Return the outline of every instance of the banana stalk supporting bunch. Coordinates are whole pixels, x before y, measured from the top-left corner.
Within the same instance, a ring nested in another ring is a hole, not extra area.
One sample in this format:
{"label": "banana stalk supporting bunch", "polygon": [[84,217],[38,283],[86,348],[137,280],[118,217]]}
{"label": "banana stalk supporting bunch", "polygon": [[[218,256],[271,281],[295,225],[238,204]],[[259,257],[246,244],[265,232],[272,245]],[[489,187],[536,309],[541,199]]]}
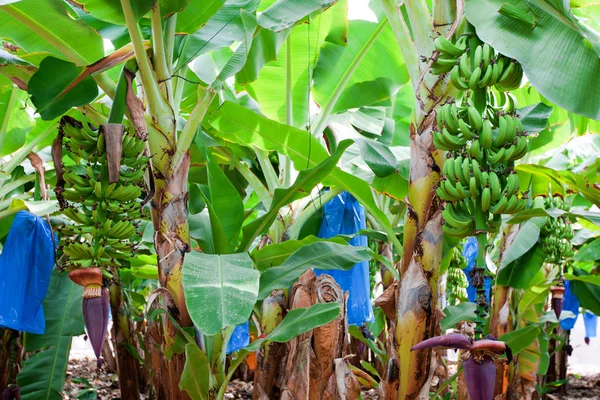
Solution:
{"label": "banana stalk supporting bunch", "polygon": [[468,297],[466,289],[469,284],[466,276],[463,270],[467,265],[466,260],[457,246],[452,249],[452,257],[448,271],[448,275],[446,284],[448,296],[448,301],[449,305],[455,305],[459,303],[468,301]]}
{"label": "banana stalk supporting bunch", "polygon": [[[487,44],[481,42],[474,32],[463,34],[455,43],[441,37],[435,40],[435,45],[440,54],[434,64],[435,72],[450,73],[452,83],[459,91],[456,102],[443,105],[438,111],[437,118],[438,131],[433,133],[434,143],[439,149],[448,151],[442,172],[443,177],[436,194],[447,203],[443,213],[445,221],[443,228],[447,235],[458,238],[477,235],[480,249],[477,264],[473,270],[473,283],[478,292],[477,307],[476,333],[481,337],[488,307],[484,289],[485,267],[484,254],[487,243],[486,232],[495,233],[501,228],[501,214],[513,214],[524,209],[527,203],[526,199],[519,195],[520,181],[514,170],[514,162],[526,154],[528,144],[522,124],[516,113],[517,103],[514,97],[505,91],[519,87],[523,73],[519,63],[498,53]],[[441,64],[450,59],[454,60],[454,65],[441,68]],[[494,85],[497,91],[489,90]]]}
{"label": "banana stalk supporting bunch", "polygon": [[[562,215],[557,217],[548,217],[544,225],[541,230],[541,238],[545,255],[546,257],[545,262],[556,265],[559,270],[559,276],[557,284],[551,287],[551,292],[552,296],[551,303],[552,308],[557,318],[559,318],[562,311],[565,288],[563,276],[565,262],[574,255],[573,247],[571,243],[574,235],[569,219],[566,216]],[[535,201],[538,205],[548,209],[556,208],[565,211],[570,210],[568,205],[561,196],[554,196],[550,195],[545,198],[541,197],[536,197]]]}
{"label": "banana stalk supporting bunch", "polygon": [[[122,136],[122,150],[115,156],[121,160],[116,175],[112,164],[113,171],[109,175],[109,161],[107,157],[105,134],[106,126],[96,129],[88,121],[80,122],[66,115],[60,122],[59,135],[53,146],[52,152],[57,173],[57,186],[56,191],[62,211],[73,223],[57,228],[62,237],[60,249],[63,254],[63,266],[71,271],[69,275],[72,281],[85,287],[83,298],[83,310],[85,325],[100,366],[100,357],[106,336],[109,310],[109,295],[104,283],[113,276],[116,267],[120,267],[132,256],[140,239],[139,224],[144,217],[141,195],[145,190],[144,177],[148,160],[144,153],[146,143],[127,130]],[[63,152],[73,162],[67,166],[63,166]]]}
{"label": "banana stalk supporting bunch", "polygon": [[489,233],[497,233],[501,225],[501,214],[513,214],[524,209],[528,203],[523,195],[519,195],[520,181],[514,170],[514,162],[526,154],[528,145],[525,132],[517,114],[517,101],[508,91],[519,87],[523,74],[521,66],[517,62],[498,53],[490,46],[482,42],[476,35],[473,27],[468,24],[466,31],[455,42],[441,37],[434,42],[438,55],[432,66],[433,74],[449,74],[451,83],[459,92],[455,102],[445,104],[437,110],[437,120],[438,130],[433,132],[434,145],[441,150],[447,151],[447,158],[442,169],[442,178],[437,193],[440,199],[447,203],[443,212],[444,221],[443,230],[449,236],[459,239],[476,235],[479,246],[475,265],[470,275],[477,294],[476,302],[475,339],[467,338],[461,335],[449,335],[432,338],[415,346],[413,350],[428,348],[456,348],[466,350],[462,357],[467,386],[471,400],[489,400],[493,398],[496,367],[494,360],[504,352],[510,361],[510,350],[506,344],[490,336],[483,338],[489,305],[486,298],[484,285],[486,272],[485,255]]}

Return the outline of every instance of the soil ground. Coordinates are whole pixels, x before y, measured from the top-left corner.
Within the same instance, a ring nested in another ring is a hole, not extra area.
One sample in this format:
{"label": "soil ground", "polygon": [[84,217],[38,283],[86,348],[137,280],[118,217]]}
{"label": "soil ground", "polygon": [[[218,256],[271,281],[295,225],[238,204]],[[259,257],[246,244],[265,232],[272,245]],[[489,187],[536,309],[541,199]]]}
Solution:
{"label": "soil ground", "polygon": [[[67,377],[63,395],[63,399],[72,399],[91,400],[120,399],[120,393],[116,376],[97,369],[91,345],[81,337],[74,338],[70,356],[70,361],[67,371]],[[600,338],[591,339],[590,345],[584,344],[585,330],[580,317],[571,333],[571,344],[575,350],[569,360],[569,373],[568,394],[563,396],[553,394],[550,400],[600,400]],[[228,399],[252,399],[252,384],[241,381],[233,381],[230,385],[226,395]],[[375,390],[363,392],[363,400],[369,400],[380,399]]]}
{"label": "soil ground", "polygon": [[[67,372],[67,378],[63,395],[63,399],[80,399],[87,400],[102,399],[120,399],[120,394],[116,375],[97,370],[95,360],[88,358],[70,360]],[[569,400],[600,400],[600,373],[584,376],[569,374],[568,394],[564,396],[553,394],[552,399]],[[248,400],[252,398],[252,384],[236,380],[230,384],[226,395],[226,399],[239,399]],[[363,392],[363,400],[373,400],[380,399],[375,390]]]}

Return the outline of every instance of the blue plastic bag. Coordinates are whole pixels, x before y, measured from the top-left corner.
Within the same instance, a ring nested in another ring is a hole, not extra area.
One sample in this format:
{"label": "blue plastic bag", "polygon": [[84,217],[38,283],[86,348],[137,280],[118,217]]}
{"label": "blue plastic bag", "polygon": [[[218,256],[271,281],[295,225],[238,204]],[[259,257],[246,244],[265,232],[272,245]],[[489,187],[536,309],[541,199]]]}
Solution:
{"label": "blue plastic bag", "polygon": [[5,243],[0,259],[0,326],[37,334],[43,334],[45,330],[45,321],[42,303],[47,293],[50,281],[51,273],[55,260],[55,247],[58,243],[57,237],[53,242],[51,229],[44,219],[26,211],[20,211],[16,215]]}
{"label": "blue plastic bag", "polygon": [[579,312],[580,305],[579,301],[570,288],[571,284],[567,279],[564,283],[565,285],[565,290],[563,304],[563,311],[571,311],[574,315],[574,317],[565,318],[560,320],[560,325],[563,330],[571,330],[574,326],[576,322]]}
{"label": "blue plastic bag", "polygon": [[[470,302],[475,302],[477,294],[475,288],[472,283],[472,279],[469,274],[473,269],[475,265],[478,252],[478,243],[476,237],[468,237],[463,247],[463,257],[465,257],[467,261],[467,266],[463,270],[463,271],[467,277],[469,284],[467,288],[467,292],[468,298]],[[491,277],[486,276],[484,284],[485,292],[487,301],[490,301],[492,281]]]}
{"label": "blue plastic bag", "polygon": [[[357,264],[348,271],[336,270],[315,270],[316,275],[326,274],[331,275],[340,286],[342,290],[349,292],[347,307],[348,323],[352,325],[361,325],[366,322],[373,322],[373,311],[370,298],[370,285],[368,260]],[[318,237],[327,239],[339,234],[348,235],[355,234],[366,227],[365,210],[349,192],[342,192],[324,206],[324,214]],[[354,246],[368,246],[367,237],[360,234],[351,239],[350,244]]]}
{"label": "blue plastic bag", "polygon": [[248,322],[244,323],[244,324],[236,326],[228,343],[226,353],[229,354],[236,352],[249,345],[250,341],[249,332],[249,326]]}
{"label": "blue plastic bag", "polygon": [[585,337],[590,338],[595,338],[597,333],[597,321],[598,317],[594,314],[588,311],[587,311],[583,314],[583,318],[585,327],[586,334]]}

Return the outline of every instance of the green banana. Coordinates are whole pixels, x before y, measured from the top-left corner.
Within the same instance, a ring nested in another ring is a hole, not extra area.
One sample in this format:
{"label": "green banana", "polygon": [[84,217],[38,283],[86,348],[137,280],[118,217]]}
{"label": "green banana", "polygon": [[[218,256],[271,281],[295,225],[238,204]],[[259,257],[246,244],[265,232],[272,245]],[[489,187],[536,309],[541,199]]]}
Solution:
{"label": "green banana", "polygon": [[495,202],[499,199],[502,194],[502,189],[498,175],[493,171],[492,170],[489,174],[490,185],[491,197],[491,201]]}
{"label": "green banana", "polygon": [[469,106],[467,112],[468,110],[468,114],[471,127],[476,130],[478,131],[482,129],[483,125],[483,120],[481,115],[474,106]]}
{"label": "green banana", "polygon": [[482,191],[481,198],[481,210],[485,212],[489,210],[491,202],[491,192],[489,187],[485,187]]}
{"label": "green banana", "polygon": [[477,66],[474,70],[471,76],[468,81],[468,87],[472,90],[477,90],[479,87],[479,82],[481,77],[482,72],[481,67]]}
{"label": "green banana", "polygon": [[439,51],[444,53],[448,53],[456,57],[461,56],[464,52],[466,48],[461,48],[452,43],[442,35],[434,40],[434,47]]}
{"label": "green banana", "polygon": [[505,196],[501,196],[498,201],[494,204],[490,206],[490,212],[493,214],[502,214],[506,208],[507,202],[507,197]]}
{"label": "green banana", "polygon": [[488,150],[492,148],[493,142],[493,135],[491,123],[489,120],[483,120],[482,125],[479,136],[479,140],[482,148]]}

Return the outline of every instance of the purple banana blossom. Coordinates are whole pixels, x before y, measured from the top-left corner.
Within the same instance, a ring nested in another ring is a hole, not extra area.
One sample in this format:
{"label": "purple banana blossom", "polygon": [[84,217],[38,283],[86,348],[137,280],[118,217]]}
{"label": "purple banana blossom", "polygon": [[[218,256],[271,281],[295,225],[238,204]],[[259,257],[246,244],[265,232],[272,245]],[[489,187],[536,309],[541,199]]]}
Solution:
{"label": "purple banana blossom", "polygon": [[552,286],[551,289],[552,297],[551,302],[551,306],[557,318],[559,318],[562,311],[563,307],[564,294],[566,290],[564,286]]}
{"label": "purple banana blossom", "polygon": [[452,348],[456,349],[469,350],[468,358],[463,362],[465,378],[469,395],[471,400],[493,400],[496,370],[494,358],[495,354],[499,354],[506,353],[509,362],[512,357],[510,348],[504,342],[495,340],[491,335],[483,339],[472,342],[469,338],[461,334],[451,334],[431,338],[417,344],[410,350],[418,350],[426,348]]}
{"label": "purple banana blossom", "polygon": [[99,368],[102,364],[102,360],[101,356],[103,347],[106,339],[108,326],[109,314],[109,295],[107,290],[102,288],[100,297],[83,298],[83,315],[86,329],[95,354],[98,360],[97,364]]}
{"label": "purple banana blossom", "polygon": [[464,335],[460,334],[451,334],[447,335],[439,336],[427,339],[417,344],[411,348],[411,351],[423,349],[427,348],[448,349],[454,349],[469,350],[471,346],[471,340]]}
{"label": "purple banana blossom", "polygon": [[20,387],[16,385],[10,385],[10,386],[6,388],[3,392],[2,396],[2,400],[21,400],[20,391]]}
{"label": "purple banana blossom", "polygon": [[493,400],[496,372],[496,366],[494,360],[485,354],[480,362],[472,357],[463,362],[465,379],[470,398],[472,400]]}

